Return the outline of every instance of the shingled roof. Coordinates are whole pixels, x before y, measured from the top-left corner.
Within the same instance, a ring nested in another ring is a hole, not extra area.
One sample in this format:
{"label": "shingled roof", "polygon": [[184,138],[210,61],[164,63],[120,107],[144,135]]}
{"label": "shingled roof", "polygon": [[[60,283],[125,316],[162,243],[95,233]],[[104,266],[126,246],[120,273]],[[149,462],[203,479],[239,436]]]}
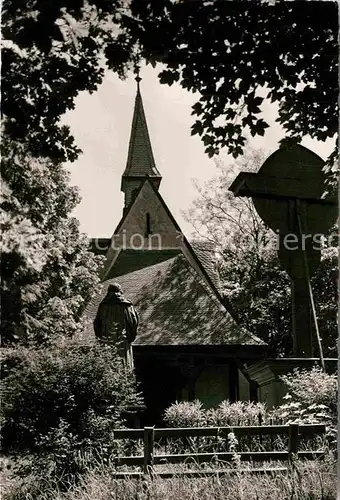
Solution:
{"label": "shingled roof", "polygon": [[[136,251],[127,249],[121,251],[117,260],[111,270],[107,278],[118,276],[127,272],[151,265],[158,262],[165,260],[171,256],[175,255],[180,250],[140,250]],[[214,249],[212,245],[203,241],[196,240],[188,242],[193,252],[218,290],[221,291],[221,283],[216,268],[216,261]],[[106,255],[111,243],[111,238],[92,238],[88,249],[97,255]]]}
{"label": "shingled roof", "polygon": [[190,240],[188,242],[196,256],[205,270],[211,280],[217,289],[220,293],[222,289],[219,276],[216,267],[216,258],[214,245],[212,243],[202,240]]}
{"label": "shingled roof", "polygon": [[102,289],[92,299],[85,312],[89,322],[87,334],[94,336],[92,324],[100,302],[106,294],[107,287],[113,282],[117,282],[122,286],[125,296],[133,302],[140,315],[140,326],[135,345],[261,345],[262,341],[235,323],[229,314],[223,307],[194,270],[183,255],[179,254],[153,265],[116,277],[106,280],[102,285]]}
{"label": "shingled roof", "polygon": [[123,249],[120,252],[114,264],[107,274],[105,280],[131,273],[140,269],[146,269],[154,265],[170,259],[180,253],[180,249],[158,250],[145,250]]}

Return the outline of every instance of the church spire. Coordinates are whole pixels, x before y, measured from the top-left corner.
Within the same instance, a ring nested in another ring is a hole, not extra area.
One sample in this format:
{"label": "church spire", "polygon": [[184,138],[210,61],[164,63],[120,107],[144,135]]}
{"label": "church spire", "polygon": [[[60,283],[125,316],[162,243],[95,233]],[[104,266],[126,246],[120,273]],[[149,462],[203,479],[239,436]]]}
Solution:
{"label": "church spire", "polygon": [[130,137],[128,155],[126,167],[122,177],[121,189],[125,194],[125,208],[129,205],[135,193],[145,178],[148,178],[158,190],[161,180],[161,176],[156,167],[154,159],[144,111],[141,93],[139,84],[141,80],[138,72],[136,78],[137,84],[137,92],[135,100],[135,104]]}

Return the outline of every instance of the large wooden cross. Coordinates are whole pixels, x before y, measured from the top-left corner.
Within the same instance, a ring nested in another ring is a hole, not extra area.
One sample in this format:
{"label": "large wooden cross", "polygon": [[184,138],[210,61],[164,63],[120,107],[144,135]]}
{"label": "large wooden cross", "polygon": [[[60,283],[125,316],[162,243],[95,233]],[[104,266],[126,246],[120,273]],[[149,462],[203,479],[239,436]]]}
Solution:
{"label": "large wooden cross", "polygon": [[[236,196],[251,197],[258,214],[268,227],[277,233],[279,240],[278,255],[281,263],[291,278],[293,347],[294,355],[298,357],[312,357],[312,332],[318,329],[310,283],[310,277],[319,265],[321,252],[321,238],[335,222],[337,217],[337,202],[334,196],[325,196],[325,184],[324,163],[322,159],[310,150],[299,145],[277,149],[263,164],[258,173],[241,172],[229,188]],[[322,348],[319,344],[320,352],[322,357]]]}

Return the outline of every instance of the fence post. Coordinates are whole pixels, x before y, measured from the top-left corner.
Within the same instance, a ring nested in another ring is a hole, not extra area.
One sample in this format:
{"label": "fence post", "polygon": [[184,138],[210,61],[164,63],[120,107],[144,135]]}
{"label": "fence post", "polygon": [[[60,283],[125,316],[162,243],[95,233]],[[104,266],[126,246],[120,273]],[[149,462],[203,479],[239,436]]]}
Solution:
{"label": "fence post", "polygon": [[291,463],[292,459],[292,455],[298,452],[298,440],[299,428],[299,424],[290,424],[289,427],[289,439],[288,446],[289,460]]}
{"label": "fence post", "polygon": [[144,427],[144,473],[148,473],[152,472],[153,460],[154,437],[154,426],[152,427]]}
{"label": "fence post", "polygon": [[[263,416],[261,412],[261,410],[258,415],[258,420],[260,428],[261,427],[263,422]],[[260,447],[261,445],[262,447],[263,441],[262,434],[260,431],[259,436]]]}

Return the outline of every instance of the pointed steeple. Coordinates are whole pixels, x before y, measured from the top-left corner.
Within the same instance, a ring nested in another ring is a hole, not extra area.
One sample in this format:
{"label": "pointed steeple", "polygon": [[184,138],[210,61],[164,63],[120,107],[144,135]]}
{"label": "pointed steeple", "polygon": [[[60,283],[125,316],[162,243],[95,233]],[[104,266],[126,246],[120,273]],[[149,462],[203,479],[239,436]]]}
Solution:
{"label": "pointed steeple", "polygon": [[141,79],[138,75],[136,78],[137,84],[137,92],[135,100],[135,104],[131,130],[128,155],[126,167],[122,177],[121,189],[125,194],[125,208],[130,204],[141,183],[147,178],[152,182],[158,190],[162,178],[156,167],[154,159],[143,106],[139,83]]}

